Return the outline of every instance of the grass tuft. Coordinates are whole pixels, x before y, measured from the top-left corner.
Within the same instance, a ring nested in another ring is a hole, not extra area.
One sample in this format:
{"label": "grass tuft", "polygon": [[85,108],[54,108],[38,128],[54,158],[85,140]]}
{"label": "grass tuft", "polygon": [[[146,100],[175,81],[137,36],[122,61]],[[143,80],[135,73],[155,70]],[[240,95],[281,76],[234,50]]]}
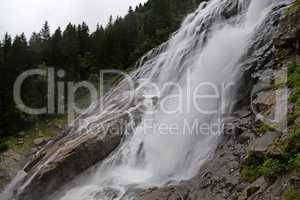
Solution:
{"label": "grass tuft", "polygon": [[284,200],[300,200],[300,190],[295,189],[291,189],[287,191],[284,195]]}

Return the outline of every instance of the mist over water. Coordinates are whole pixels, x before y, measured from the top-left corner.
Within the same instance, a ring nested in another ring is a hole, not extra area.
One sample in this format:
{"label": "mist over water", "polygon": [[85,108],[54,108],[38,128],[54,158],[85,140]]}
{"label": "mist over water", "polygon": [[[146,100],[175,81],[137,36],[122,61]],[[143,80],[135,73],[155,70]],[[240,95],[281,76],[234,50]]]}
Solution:
{"label": "mist over water", "polygon": [[[187,16],[180,29],[171,37],[169,41],[142,58],[138,68],[130,74],[135,82],[134,89],[130,88],[122,81],[115,89],[110,91],[102,100],[106,108],[126,108],[119,113],[128,113],[130,119],[125,131],[126,136],[120,146],[110,156],[66,187],[48,198],[58,200],[121,200],[134,199],[135,190],[156,186],[160,186],[189,179],[196,175],[202,164],[212,156],[223,132],[222,123],[225,118],[230,115],[233,107],[242,72],[240,65],[243,55],[247,52],[257,27],[261,25],[277,0],[254,0],[250,1],[242,0],[211,0],[200,5],[197,11]],[[105,123],[105,119],[118,114],[107,111],[102,110],[95,112],[91,112],[84,117],[85,122],[73,130],[74,134],[94,123],[98,124]],[[231,17],[224,17],[224,10],[228,9],[228,2],[237,3],[237,9],[233,9]],[[135,104],[126,107],[130,94],[134,94]],[[198,129],[204,124],[209,126],[219,125],[220,129]],[[143,111],[137,111],[138,107],[143,107]],[[198,128],[193,128],[196,122]],[[160,126],[169,127],[164,129]],[[153,83],[157,87],[152,87]]]}

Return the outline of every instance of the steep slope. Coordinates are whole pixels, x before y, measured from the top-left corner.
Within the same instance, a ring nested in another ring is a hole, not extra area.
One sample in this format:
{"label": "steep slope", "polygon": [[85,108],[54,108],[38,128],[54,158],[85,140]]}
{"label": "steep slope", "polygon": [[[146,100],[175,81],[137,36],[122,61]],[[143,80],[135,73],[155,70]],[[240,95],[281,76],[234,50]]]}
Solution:
{"label": "steep slope", "polygon": [[[295,189],[284,195],[288,198],[296,194],[299,181],[297,169],[298,141],[297,134],[290,137],[284,123],[287,112],[284,107],[285,103],[284,98],[289,91],[284,84],[284,76],[289,64],[291,52],[296,52],[299,30],[293,23],[297,22],[298,0],[295,4],[296,9],[289,10],[288,15],[284,15],[291,2],[287,0],[269,1],[255,0],[251,1],[233,0],[222,1],[214,0],[207,4],[201,4],[198,11],[188,17],[182,27],[173,37],[170,42],[155,50],[146,56],[147,59],[133,75],[139,85],[142,78],[150,76],[156,83],[161,84],[169,80],[175,80],[185,86],[180,80],[186,69],[190,67],[194,70],[194,81],[214,80],[218,83],[226,80],[239,81],[238,92],[233,92],[227,97],[231,105],[235,105],[233,117],[228,125],[232,122],[235,126],[226,126],[222,137],[199,136],[182,138],[178,137],[156,136],[153,129],[150,136],[140,136],[137,131],[143,118],[152,117],[145,114],[144,98],[139,96],[134,104],[129,104],[129,109],[118,113],[113,119],[119,118],[125,119],[121,127],[125,126],[125,132],[129,133],[129,137],[117,138],[118,148],[113,152],[111,147],[105,154],[112,153],[109,157],[102,156],[94,158],[94,152],[83,153],[91,146],[98,151],[97,139],[105,132],[79,135],[85,127],[75,122],[75,126],[43,151],[24,169],[27,173],[19,184],[22,188],[13,188],[20,199],[35,199],[47,197],[59,187],[98,161],[104,160],[82,176],[83,182],[77,180],[58,192],[53,199],[83,199],[88,198],[99,199],[130,199],[134,197],[141,200],[212,199],[281,199],[288,188]],[[123,83],[103,99],[108,98],[107,105],[122,107],[128,99],[123,97],[129,90]],[[162,122],[174,121],[181,124],[185,116],[189,119],[198,118],[215,121],[215,114],[206,118],[196,113],[172,116],[159,112],[155,115],[157,121]],[[104,113],[100,112],[91,112],[82,117],[88,120],[87,126],[114,122],[110,113]],[[77,163],[76,156],[86,159],[85,155],[92,155],[84,165]],[[64,179],[64,169],[60,175],[59,172],[66,167],[75,172]],[[156,104],[162,100],[151,92],[151,103]],[[290,82],[297,96],[297,85],[294,77]],[[285,148],[283,153],[277,147],[282,141]],[[299,116],[295,115],[291,124],[295,124]],[[212,102],[202,101],[198,103],[208,105]],[[167,91],[161,99],[173,93]],[[232,114],[229,106],[226,114]],[[59,186],[54,184],[59,179]],[[291,167],[283,166],[291,163]],[[214,147],[219,140],[219,146]],[[297,109],[291,105],[287,107]],[[196,65],[200,63],[208,65]],[[131,122],[134,126],[128,126]]]}
{"label": "steep slope", "polygon": [[[241,100],[236,109],[236,117],[237,129],[229,131],[229,135],[225,135],[222,142],[219,146],[214,157],[200,169],[198,176],[189,181],[183,182],[178,186],[171,186],[163,188],[153,188],[140,194],[138,199],[143,200],[169,200],[182,199],[186,200],[235,199],[251,199],[272,200],[276,199],[293,200],[298,200],[300,196],[300,182],[299,147],[300,143],[299,136],[299,88],[299,57],[300,26],[299,22],[300,1],[296,1],[290,5],[288,0],[275,9],[269,19],[273,26],[267,30],[263,26],[255,45],[260,46],[254,52],[250,52],[251,61],[245,65],[244,86],[240,89]],[[268,118],[270,113],[275,112],[276,106],[287,103],[287,110],[279,110],[289,116],[281,119],[284,123],[286,119],[288,127],[280,123],[276,125],[256,117],[258,113]],[[288,98],[289,102],[276,99],[276,95],[288,95],[293,94]],[[261,41],[270,41],[265,38],[273,38],[271,43],[265,43]],[[290,88],[285,88],[287,83]],[[253,101],[249,102],[252,95]]]}

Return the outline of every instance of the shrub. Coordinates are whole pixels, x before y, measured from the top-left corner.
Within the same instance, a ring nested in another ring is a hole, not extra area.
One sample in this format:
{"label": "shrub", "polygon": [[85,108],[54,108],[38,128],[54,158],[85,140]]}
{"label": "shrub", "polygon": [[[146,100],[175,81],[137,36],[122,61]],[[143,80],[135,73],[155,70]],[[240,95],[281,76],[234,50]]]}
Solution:
{"label": "shrub", "polygon": [[295,158],[291,160],[290,164],[292,169],[300,169],[300,153],[298,153]]}
{"label": "shrub", "polygon": [[[246,181],[252,182],[256,180],[259,176],[264,176],[268,178],[275,178],[283,174],[296,169],[300,169],[300,124],[295,124],[298,118],[300,119],[300,65],[291,65],[289,69],[288,80],[288,84],[293,90],[290,100],[295,104],[295,110],[293,113],[289,113],[288,120],[288,124],[293,126],[289,135],[289,137],[281,141],[277,145],[282,153],[275,157],[265,152],[261,156],[255,155],[249,155],[246,160],[242,166],[241,170],[241,174],[242,178]],[[256,130],[257,134],[261,135],[269,131],[273,131],[273,127],[269,126],[265,124],[261,124]],[[298,200],[300,197],[299,191],[291,191],[286,193],[286,200],[294,199]],[[293,197],[298,194],[298,199]],[[297,1],[300,3],[300,0]]]}
{"label": "shrub", "polygon": [[291,189],[285,193],[284,196],[284,200],[300,200],[300,190],[292,189]]}
{"label": "shrub", "polygon": [[260,175],[258,171],[258,168],[256,166],[252,165],[250,166],[243,166],[241,171],[241,175],[242,179],[248,182],[252,182],[256,180],[259,176]]}
{"label": "shrub", "polygon": [[270,131],[270,132],[275,131],[275,128],[267,124],[261,124],[256,130],[257,135],[262,135]]}
{"label": "shrub", "polygon": [[285,165],[278,160],[271,159],[267,159],[263,164],[263,165],[259,167],[259,174],[260,174],[266,177],[276,177],[280,175],[281,175],[282,172],[285,171]]}

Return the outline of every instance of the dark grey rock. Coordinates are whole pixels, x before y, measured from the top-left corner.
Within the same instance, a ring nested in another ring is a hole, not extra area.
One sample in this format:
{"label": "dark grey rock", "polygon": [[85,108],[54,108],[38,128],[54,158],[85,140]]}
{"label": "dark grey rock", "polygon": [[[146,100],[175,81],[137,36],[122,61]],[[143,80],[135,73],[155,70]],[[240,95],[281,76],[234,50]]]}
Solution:
{"label": "dark grey rock", "polygon": [[280,137],[282,133],[274,132],[267,133],[261,137],[257,137],[254,133],[256,125],[254,113],[246,111],[251,110],[250,102],[244,99],[250,99],[252,91],[256,97],[255,103],[259,110],[264,111],[273,105],[273,100],[272,82],[275,66],[275,50],[272,38],[274,37],[283,9],[289,2],[287,1],[274,8],[274,12],[265,22],[275,25],[265,29],[264,24],[257,34],[257,40],[246,56],[250,58],[244,62],[243,69],[245,69],[244,77],[245,85],[241,91],[240,104],[236,109],[235,116],[237,116],[237,125],[239,128],[239,133],[225,135],[222,141],[219,145],[212,159],[202,166],[198,175],[191,180],[180,183],[172,188],[166,187],[158,188],[152,191],[145,191],[141,194],[137,196],[136,200],[168,200],[173,193],[174,188],[184,188],[188,193],[186,198],[176,198],[179,200],[224,200],[233,199],[244,200],[248,199],[259,200],[268,200],[281,199],[282,195],[288,186],[280,184],[286,184],[286,178],[278,179],[273,184],[265,181],[263,177],[260,178],[252,184],[246,182],[241,179],[240,170],[241,165],[249,150],[253,152],[266,152],[275,139]]}
{"label": "dark grey rock", "polygon": [[114,127],[114,123],[112,123],[96,134],[88,134],[81,137],[75,136],[71,134],[57,140],[50,144],[36,155],[34,157],[30,163],[25,166],[24,171],[28,174],[23,181],[31,180],[24,190],[18,195],[18,199],[27,200],[35,200],[40,199],[54,192],[65,184],[69,182],[78,175],[103,159],[111,153],[120,143],[123,134],[120,132],[123,128],[117,129],[111,129],[107,127]]}
{"label": "dark grey rock", "polygon": [[268,149],[271,144],[273,144],[274,140],[281,137],[281,133],[277,132],[267,132],[262,136],[257,138],[250,146],[249,151],[255,153],[263,153],[267,152]]}

